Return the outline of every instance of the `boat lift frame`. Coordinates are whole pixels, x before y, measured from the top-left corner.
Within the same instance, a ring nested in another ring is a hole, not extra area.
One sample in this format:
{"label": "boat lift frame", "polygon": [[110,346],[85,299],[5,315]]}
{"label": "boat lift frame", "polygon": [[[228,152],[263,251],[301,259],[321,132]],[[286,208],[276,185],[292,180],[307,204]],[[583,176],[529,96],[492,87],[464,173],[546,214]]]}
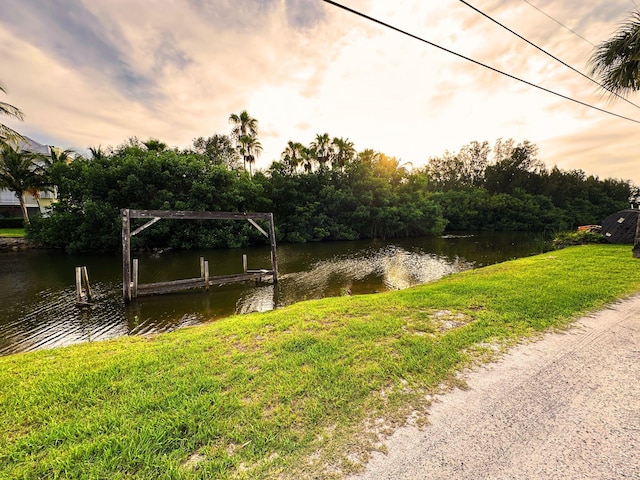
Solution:
{"label": "boat lift frame", "polygon": [[[211,285],[218,285],[259,279],[266,275],[271,275],[275,284],[278,280],[276,241],[273,217],[272,213],[209,212],[202,211],[176,211],[121,209],[122,223],[123,281],[123,298],[126,303],[139,296],[164,293],[192,288],[203,287],[207,289]],[[270,240],[272,270],[246,270],[246,258],[244,262],[244,274],[209,277],[208,262],[201,260],[201,277],[197,278],[149,284],[138,284],[138,261],[134,260],[132,270],[131,251],[131,238],[162,219],[197,220],[242,220],[250,223]],[[147,219],[146,223],[131,232],[131,220],[136,218]],[[269,226],[268,233],[256,223],[256,220],[267,221]]]}

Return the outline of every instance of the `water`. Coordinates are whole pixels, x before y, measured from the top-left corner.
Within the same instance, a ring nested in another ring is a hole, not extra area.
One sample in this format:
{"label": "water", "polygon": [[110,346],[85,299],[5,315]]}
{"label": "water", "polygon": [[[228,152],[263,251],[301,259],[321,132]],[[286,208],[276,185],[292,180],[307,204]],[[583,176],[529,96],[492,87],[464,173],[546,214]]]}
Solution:
{"label": "water", "polygon": [[[0,355],[106,339],[126,335],[142,335],[168,331],[240,313],[266,311],[303,300],[348,294],[364,294],[404,288],[431,281],[452,273],[535,253],[535,240],[529,234],[492,234],[462,235],[401,240],[390,243],[378,241],[363,241],[283,245],[278,248],[279,284],[256,285],[250,282],[172,294],[140,298],[127,305],[122,302],[121,256],[72,256],[53,251],[33,250],[0,254]],[[140,282],[145,283],[199,277],[199,256],[209,259],[211,275],[240,273],[242,269],[242,253],[248,253],[249,269],[270,268],[270,248],[266,246],[246,249],[175,252],[140,256]],[[94,298],[92,307],[80,308],[75,305],[75,266],[87,265]]]}

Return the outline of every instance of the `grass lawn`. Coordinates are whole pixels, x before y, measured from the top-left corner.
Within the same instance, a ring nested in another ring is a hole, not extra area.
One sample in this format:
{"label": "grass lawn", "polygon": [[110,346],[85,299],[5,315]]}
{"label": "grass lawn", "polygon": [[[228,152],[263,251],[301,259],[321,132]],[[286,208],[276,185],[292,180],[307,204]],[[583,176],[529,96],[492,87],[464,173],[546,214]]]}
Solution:
{"label": "grass lawn", "polygon": [[631,257],[631,246],[594,245],[576,247],[460,273],[420,287],[381,294],[308,301],[272,312],[234,317],[149,338],[131,337],[0,358],[0,478],[138,478],[142,479],[197,478],[332,478],[356,470],[371,449],[378,448],[379,437],[404,421],[413,410],[425,418],[429,393],[458,382],[456,373],[475,362],[491,360],[502,349],[536,333],[566,326],[574,317],[640,290],[640,264]]}
{"label": "grass lawn", "polygon": [[0,228],[0,238],[5,237],[17,238],[25,237],[25,229],[23,228]]}

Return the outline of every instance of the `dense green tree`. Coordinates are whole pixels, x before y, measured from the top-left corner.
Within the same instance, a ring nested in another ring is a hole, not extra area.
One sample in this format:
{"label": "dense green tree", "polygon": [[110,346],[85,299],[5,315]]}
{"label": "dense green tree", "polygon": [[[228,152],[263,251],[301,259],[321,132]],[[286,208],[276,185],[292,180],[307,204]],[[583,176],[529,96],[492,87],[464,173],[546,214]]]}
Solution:
{"label": "dense green tree", "polygon": [[[267,171],[246,175],[229,168],[227,162],[218,160],[220,150],[240,156],[228,137],[221,136],[195,142],[193,150],[152,150],[134,138],[115,149],[87,159],[78,157],[69,162],[55,162],[49,169],[50,181],[57,186],[60,199],[49,218],[34,220],[28,232],[36,240],[72,251],[119,251],[119,209],[126,208],[179,210],[240,211],[269,211],[274,213],[278,241],[301,242],[432,235],[448,230],[521,230],[533,232],[564,229],[587,223],[598,223],[610,213],[624,207],[631,192],[629,182],[588,177],[581,171],[547,170],[537,158],[535,144],[510,140],[497,142],[490,163],[488,142],[472,142],[446,159],[455,158],[459,169],[445,182],[434,180],[429,169],[409,169],[395,157],[369,149],[360,152],[342,166],[336,160],[339,150],[334,143],[333,168],[315,168],[314,144],[307,147],[293,141],[288,143],[279,161],[273,163]],[[162,221],[135,237],[133,247],[150,249],[169,246],[174,248],[225,247],[264,242],[264,238],[248,224]],[[254,154],[245,146],[244,155]]]}
{"label": "dense green tree", "polygon": [[222,165],[231,170],[235,170],[239,168],[239,155],[237,150],[234,146],[230,137],[226,135],[215,134],[210,137],[199,137],[193,140],[193,146],[196,152],[205,155],[210,165]]}
{"label": "dense green tree", "polygon": [[528,141],[524,141],[513,147],[504,150],[499,143],[496,148],[497,154],[496,164],[487,166],[485,172],[485,182],[486,187],[490,192],[497,193],[512,193],[518,188],[527,190],[527,184],[531,184],[539,173],[544,170],[544,164],[537,158],[538,148],[536,145]]}

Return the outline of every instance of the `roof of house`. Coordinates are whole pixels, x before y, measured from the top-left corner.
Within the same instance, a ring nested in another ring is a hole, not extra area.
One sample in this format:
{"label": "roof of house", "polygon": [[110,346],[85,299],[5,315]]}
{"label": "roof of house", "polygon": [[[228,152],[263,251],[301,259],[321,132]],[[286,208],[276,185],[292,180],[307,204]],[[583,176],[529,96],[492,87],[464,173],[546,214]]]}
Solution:
{"label": "roof of house", "polygon": [[19,141],[18,145],[21,150],[46,155],[50,155],[50,146],[43,145],[28,137],[23,136],[24,140]]}

